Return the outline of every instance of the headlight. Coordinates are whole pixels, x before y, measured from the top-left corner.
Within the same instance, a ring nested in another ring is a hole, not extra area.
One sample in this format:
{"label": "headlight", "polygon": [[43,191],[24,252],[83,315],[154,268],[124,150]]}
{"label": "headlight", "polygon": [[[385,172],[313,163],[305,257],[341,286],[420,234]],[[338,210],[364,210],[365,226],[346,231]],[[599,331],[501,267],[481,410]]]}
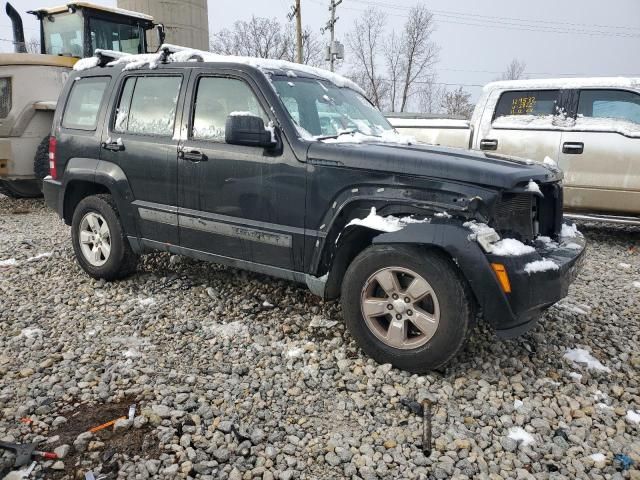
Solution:
{"label": "headlight", "polygon": [[0,118],[6,118],[10,111],[12,106],[11,83],[11,78],[3,77],[5,78],[0,78]]}

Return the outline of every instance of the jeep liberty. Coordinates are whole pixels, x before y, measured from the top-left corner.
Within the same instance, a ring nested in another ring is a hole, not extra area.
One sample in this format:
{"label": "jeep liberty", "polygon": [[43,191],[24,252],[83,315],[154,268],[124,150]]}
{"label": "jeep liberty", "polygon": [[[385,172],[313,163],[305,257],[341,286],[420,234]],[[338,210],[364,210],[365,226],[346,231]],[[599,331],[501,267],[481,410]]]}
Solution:
{"label": "jeep liberty", "polygon": [[478,312],[505,339],[532,329],[544,310],[565,296],[586,251],[584,239],[574,226],[562,225],[562,174],[557,168],[496,155],[416,144],[396,132],[353,82],[327,71],[281,61],[222,56],[164,45],[160,54],[125,56],[100,52],[97,59],[79,61],[58,102],[50,142],[50,176],[43,182],[46,201],[71,228],[73,247],[80,266],[92,277],[114,280],[133,273],[140,253],[162,250],[303,283],[327,300],[340,297],[346,325],[361,348],[374,359],[415,373],[441,367],[455,356],[472,330]]}

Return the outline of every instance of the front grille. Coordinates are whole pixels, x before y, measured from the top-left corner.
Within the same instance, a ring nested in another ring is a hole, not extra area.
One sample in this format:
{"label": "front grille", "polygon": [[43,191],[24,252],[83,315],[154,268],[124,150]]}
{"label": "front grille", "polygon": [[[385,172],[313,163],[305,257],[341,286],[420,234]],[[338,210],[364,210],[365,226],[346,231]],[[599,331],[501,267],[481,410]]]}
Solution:
{"label": "front grille", "polygon": [[513,238],[523,241],[532,241],[538,234],[554,238],[561,231],[563,194],[561,185],[557,183],[547,183],[540,186],[543,197],[529,193],[505,193],[497,203],[494,212],[494,219],[491,225],[502,237]]}
{"label": "front grille", "polygon": [[0,118],[6,118],[10,111],[12,106],[11,85],[11,78],[0,78]]}
{"label": "front grille", "polygon": [[513,238],[523,241],[531,241],[534,237],[534,222],[536,210],[536,200],[534,195],[521,193],[505,193],[497,204],[495,210],[493,227],[502,237]]}

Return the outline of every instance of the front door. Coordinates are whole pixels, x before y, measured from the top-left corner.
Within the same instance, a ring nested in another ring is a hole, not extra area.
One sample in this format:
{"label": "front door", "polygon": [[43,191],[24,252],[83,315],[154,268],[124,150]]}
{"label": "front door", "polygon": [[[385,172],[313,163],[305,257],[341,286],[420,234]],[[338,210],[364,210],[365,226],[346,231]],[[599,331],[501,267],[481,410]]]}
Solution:
{"label": "front door", "polygon": [[174,138],[174,127],[177,122],[176,113],[186,87],[186,76],[179,71],[163,70],[162,74],[133,74],[122,76],[116,97],[113,101],[114,109],[107,133],[103,136],[102,157],[120,166],[132,191],[132,203],[136,210],[140,237],[144,239],[165,244],[178,245],[177,207],[177,137]]}
{"label": "front door", "polygon": [[521,157],[541,162],[547,157],[557,162],[561,133],[556,127],[557,119],[557,107],[559,99],[559,90],[534,90],[532,91],[509,91],[503,92],[498,100],[494,111],[486,110],[481,121],[481,128],[474,142],[474,148],[502,154]]}
{"label": "front door", "polygon": [[225,121],[230,114],[250,114],[261,117],[267,126],[273,119],[270,115],[268,105],[250,79],[240,74],[234,76],[203,73],[193,77],[188,93],[192,106],[185,109],[187,131],[185,140],[180,143],[178,159],[180,244],[186,248],[222,257],[226,257],[293,270],[301,270],[304,243],[305,167],[293,155],[285,139],[278,134],[278,148],[271,149],[225,144]]}
{"label": "front door", "polygon": [[561,148],[559,166],[564,170],[565,178],[564,198],[566,207],[572,209],[637,215],[640,204],[640,94],[622,90],[586,89],[579,93],[577,116],[574,127],[562,133]]}

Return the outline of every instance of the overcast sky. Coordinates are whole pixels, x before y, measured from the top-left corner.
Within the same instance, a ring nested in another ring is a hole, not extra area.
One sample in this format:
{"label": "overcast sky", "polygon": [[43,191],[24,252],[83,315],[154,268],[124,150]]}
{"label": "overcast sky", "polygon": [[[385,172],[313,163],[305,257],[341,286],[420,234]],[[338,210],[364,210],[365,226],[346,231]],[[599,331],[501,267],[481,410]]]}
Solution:
{"label": "overcast sky", "polygon": [[[637,57],[640,46],[640,0],[615,0],[607,2],[596,0],[539,0],[526,2],[509,0],[478,1],[474,0],[430,0],[425,3],[435,15],[437,29],[434,38],[441,48],[440,60],[437,66],[438,81],[449,84],[462,84],[477,97],[480,88],[473,85],[482,85],[496,78],[513,57],[526,61],[527,77],[631,75],[640,76],[640,68]],[[276,18],[284,23],[293,0],[209,0],[209,18],[210,32],[231,26],[235,20],[248,19],[252,15]],[[337,37],[341,41],[354,22],[370,4],[385,12],[388,28],[400,29],[414,0],[344,0],[338,8]],[[328,19],[328,0],[302,0],[303,23],[317,32]],[[61,4],[65,0],[14,0],[13,4],[21,13],[34,8]],[[9,19],[3,12],[0,21],[0,49],[9,52],[12,46],[6,40],[12,38]],[[33,16],[23,14],[26,38],[38,37],[38,25]],[[104,5],[116,6],[116,0],[93,0]]]}

